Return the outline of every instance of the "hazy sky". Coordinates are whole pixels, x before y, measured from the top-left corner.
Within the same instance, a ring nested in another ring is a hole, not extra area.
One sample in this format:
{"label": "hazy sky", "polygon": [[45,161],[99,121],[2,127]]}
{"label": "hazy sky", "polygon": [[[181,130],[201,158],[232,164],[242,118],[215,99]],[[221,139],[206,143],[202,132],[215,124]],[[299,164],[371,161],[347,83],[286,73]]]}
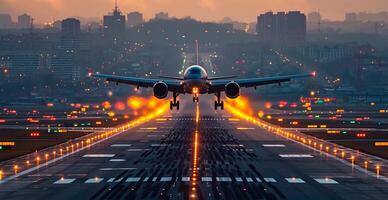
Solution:
{"label": "hazy sky", "polygon": [[[120,9],[125,13],[132,11],[138,11],[143,12],[146,18],[152,18],[156,12],[163,11],[167,11],[172,16],[182,17],[191,16],[197,19],[208,21],[217,21],[226,16],[236,20],[250,22],[255,21],[258,14],[271,10],[276,11],[300,10],[304,12],[316,11],[320,11],[324,18],[339,20],[344,18],[344,13],[352,11],[357,12],[368,11],[366,12],[388,11],[388,0],[118,0]],[[16,20],[16,16],[25,13],[32,15],[37,22],[46,22],[71,16],[90,17],[101,17],[112,10],[114,5],[114,0],[0,0],[0,13],[9,13],[13,16],[13,20]]]}

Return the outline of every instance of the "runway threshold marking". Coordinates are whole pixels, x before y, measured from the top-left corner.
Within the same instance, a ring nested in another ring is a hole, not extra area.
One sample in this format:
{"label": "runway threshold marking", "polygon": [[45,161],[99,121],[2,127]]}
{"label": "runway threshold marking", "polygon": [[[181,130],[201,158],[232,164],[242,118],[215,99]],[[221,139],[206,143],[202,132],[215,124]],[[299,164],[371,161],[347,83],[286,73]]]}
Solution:
{"label": "runway threshold marking", "polygon": [[280,157],[285,158],[313,158],[313,156],[309,154],[279,154]]}
{"label": "runway threshold marking", "polygon": [[305,183],[305,181],[303,179],[299,178],[291,177],[293,178],[285,178],[286,181],[290,183]]}
{"label": "runway threshold marking", "polygon": [[330,178],[314,178],[315,181],[321,184],[338,184],[338,182]]}
{"label": "runway threshold marking", "polygon": [[[229,177],[215,177],[214,181],[221,182],[233,182],[233,181],[241,183],[241,182],[256,183],[260,183],[264,182],[258,177],[233,177],[235,178]],[[191,177],[185,177],[177,178],[173,179],[173,177],[160,177],[160,179],[157,177],[145,177],[141,182],[146,182],[150,181],[155,182],[167,182],[175,181],[189,182]],[[340,184],[336,180],[329,178],[313,178],[317,183],[324,184]],[[52,184],[69,184],[75,182],[76,178],[60,178]],[[293,184],[298,184],[307,183],[303,179],[294,177],[289,178],[284,178],[288,183]],[[97,177],[93,178],[86,179],[85,183],[99,183],[103,182],[104,178],[98,178]],[[142,177],[128,177],[124,182],[131,183],[136,183],[140,181]],[[121,177],[121,178],[111,177],[113,178],[107,178],[106,184],[107,183],[120,182],[125,178]],[[200,182],[213,182],[213,177],[202,177]],[[278,181],[274,178],[266,177],[265,176],[264,181],[270,183],[275,183]],[[112,170],[132,170],[137,168],[112,168]]]}
{"label": "runway threshold marking", "polygon": [[87,158],[108,158],[113,157],[116,155],[114,154],[86,154],[82,157]]}
{"label": "runway threshold marking", "polygon": [[273,178],[264,178],[264,179],[266,182],[273,183],[278,182]]}
{"label": "runway threshold marking", "polygon": [[53,183],[54,184],[69,184],[75,181],[77,179],[72,178],[64,179],[66,178],[62,178],[58,180]]}
{"label": "runway threshold marking", "polygon": [[105,179],[103,178],[99,178],[95,177],[97,178],[91,178],[86,180],[84,183],[99,183],[103,181]]}

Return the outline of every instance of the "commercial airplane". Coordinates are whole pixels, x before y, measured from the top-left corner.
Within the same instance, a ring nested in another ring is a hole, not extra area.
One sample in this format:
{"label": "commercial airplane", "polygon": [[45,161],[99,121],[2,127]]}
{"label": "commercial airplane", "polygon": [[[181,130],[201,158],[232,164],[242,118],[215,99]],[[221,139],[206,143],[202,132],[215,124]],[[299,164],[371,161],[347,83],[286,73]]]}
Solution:
{"label": "commercial airplane", "polygon": [[219,77],[208,77],[206,70],[202,67],[198,65],[193,65],[184,70],[184,77],[174,77],[162,76],[158,78],[142,78],[121,76],[101,74],[93,74],[94,77],[106,79],[108,81],[127,84],[136,86],[137,88],[142,87],[153,87],[153,92],[154,96],[160,99],[163,99],[167,97],[169,91],[173,93],[173,100],[169,102],[171,111],[175,106],[178,111],[179,109],[179,101],[177,101],[178,95],[187,93],[193,95],[193,102],[199,102],[199,94],[214,94],[218,98],[214,103],[214,110],[219,107],[223,110],[225,104],[221,100],[221,92],[225,92],[226,96],[232,99],[237,98],[240,94],[240,87],[252,87],[256,88],[258,86],[277,83],[278,84],[300,78],[313,77],[317,73],[313,72],[308,74],[303,74],[257,78],[234,79],[237,76]]}

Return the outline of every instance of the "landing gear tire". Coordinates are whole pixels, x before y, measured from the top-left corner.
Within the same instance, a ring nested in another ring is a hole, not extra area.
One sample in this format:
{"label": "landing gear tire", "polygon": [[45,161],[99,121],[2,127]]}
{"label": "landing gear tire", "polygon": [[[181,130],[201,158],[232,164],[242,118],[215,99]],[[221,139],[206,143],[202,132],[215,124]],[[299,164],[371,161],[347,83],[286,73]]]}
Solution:
{"label": "landing gear tire", "polygon": [[217,110],[219,106],[221,109],[222,110],[224,110],[224,102],[223,101],[219,102],[215,101],[214,104],[214,109]]}

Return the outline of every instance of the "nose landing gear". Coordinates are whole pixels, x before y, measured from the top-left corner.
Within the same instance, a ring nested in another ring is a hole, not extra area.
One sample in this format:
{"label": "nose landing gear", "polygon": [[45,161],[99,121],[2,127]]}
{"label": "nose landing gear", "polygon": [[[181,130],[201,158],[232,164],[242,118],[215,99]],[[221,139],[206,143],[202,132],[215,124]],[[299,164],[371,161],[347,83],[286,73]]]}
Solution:
{"label": "nose landing gear", "polygon": [[199,97],[197,96],[193,96],[193,102],[199,102]]}

